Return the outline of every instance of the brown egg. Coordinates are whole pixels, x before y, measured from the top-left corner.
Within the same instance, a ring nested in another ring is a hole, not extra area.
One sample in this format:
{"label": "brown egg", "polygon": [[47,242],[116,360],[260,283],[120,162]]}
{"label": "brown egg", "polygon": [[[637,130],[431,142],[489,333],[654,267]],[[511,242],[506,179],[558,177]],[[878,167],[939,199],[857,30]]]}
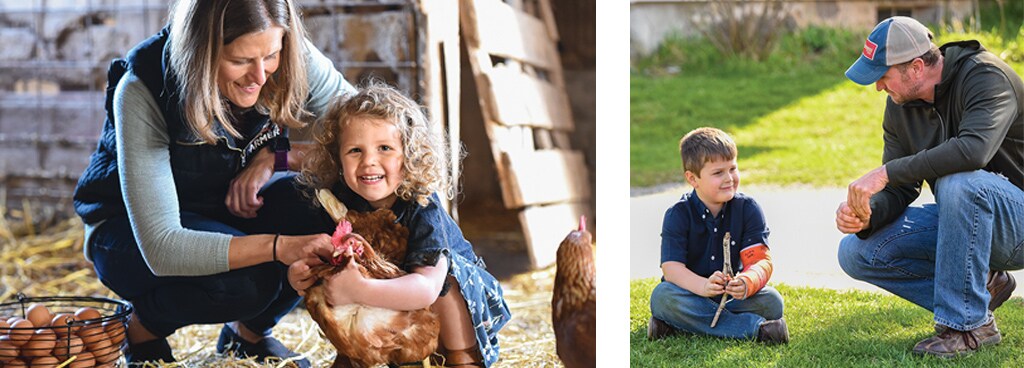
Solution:
{"label": "brown egg", "polygon": [[95,360],[92,354],[88,352],[81,352],[76,356],[75,360],[70,363],[69,368],[91,368],[95,366]]}
{"label": "brown egg", "polygon": [[75,312],[75,316],[77,320],[85,322],[90,322],[94,320],[98,320],[102,318],[102,315],[96,310],[90,307],[82,307]]}
{"label": "brown egg", "polygon": [[57,336],[62,338],[68,335],[69,332],[74,333],[80,329],[80,325],[73,323],[69,327],[68,322],[76,322],[74,315],[66,313],[62,313],[55,315],[50,324]]}
{"label": "brown egg", "polygon": [[4,368],[25,368],[29,367],[28,363],[27,363],[20,359],[15,359],[6,363],[5,362]]}
{"label": "brown egg", "polygon": [[37,357],[32,360],[30,364],[32,368],[41,367],[54,368],[62,362],[55,357],[51,356],[43,356],[41,357]]}
{"label": "brown egg", "polygon": [[52,314],[49,311],[42,303],[32,303],[26,311],[26,319],[32,322],[35,327],[47,327],[53,318]]}
{"label": "brown egg", "polygon": [[56,335],[50,328],[42,328],[41,329],[37,329],[31,339],[21,347],[22,356],[27,357],[39,357],[50,356],[56,344]]}
{"label": "brown egg", "polygon": [[9,335],[14,345],[20,347],[29,341],[33,334],[35,327],[31,321],[20,319],[11,324],[11,330]]}
{"label": "brown egg", "polygon": [[83,352],[85,348],[84,342],[78,336],[72,335],[67,338],[58,338],[57,342],[53,350],[53,355],[64,361],[72,355],[76,355]]}
{"label": "brown egg", "polygon": [[6,335],[10,334],[9,333],[10,324],[5,321],[7,320],[0,320],[0,336]]}
{"label": "brown egg", "polygon": [[8,362],[13,360],[19,356],[19,348],[10,343],[9,339],[5,336],[0,338],[0,366],[4,366],[3,362],[4,363]]}
{"label": "brown egg", "polygon": [[119,348],[113,345],[110,339],[103,339],[91,344],[87,344],[87,348],[91,352],[98,363],[101,364],[111,362],[119,358]]}
{"label": "brown egg", "polygon": [[10,317],[6,319],[6,321],[9,325],[13,325],[17,320],[23,319],[25,318],[16,317]]}
{"label": "brown egg", "polygon": [[126,335],[126,330],[123,323],[117,320],[112,320],[103,323],[104,328],[106,333],[111,340],[114,346],[120,347],[125,339]]}
{"label": "brown egg", "polygon": [[79,336],[86,346],[92,346],[103,340],[109,340],[109,338],[105,332],[102,325],[98,323],[92,323],[94,324],[89,324],[82,327],[77,332],[77,336]]}

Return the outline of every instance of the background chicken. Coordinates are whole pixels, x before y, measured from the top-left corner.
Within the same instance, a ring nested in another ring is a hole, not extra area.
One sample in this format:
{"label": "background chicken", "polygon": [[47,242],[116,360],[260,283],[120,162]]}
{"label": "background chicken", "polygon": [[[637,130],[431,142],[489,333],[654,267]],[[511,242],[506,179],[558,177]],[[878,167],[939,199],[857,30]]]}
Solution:
{"label": "background chicken", "polygon": [[557,354],[566,367],[595,367],[596,307],[596,274],[592,236],[585,228],[585,218],[581,217],[578,230],[570,232],[557,249],[556,272],[552,301],[552,321],[556,339]]}
{"label": "background chicken", "polygon": [[396,222],[396,217],[388,208],[366,213],[349,213],[331,193],[324,191],[317,196],[325,208],[339,224],[331,240],[335,250],[333,258],[324,264],[313,267],[311,271],[320,281],[306,291],[305,301],[308,312],[338,351],[334,367],[346,367],[355,366],[366,367],[389,363],[402,363],[423,360],[435,351],[440,325],[436,315],[427,308],[413,311],[397,311],[356,304],[329,306],[326,301],[323,279],[339,272],[354,258],[363,277],[378,279],[391,279],[407,274],[392,262],[404,260],[408,230]]}

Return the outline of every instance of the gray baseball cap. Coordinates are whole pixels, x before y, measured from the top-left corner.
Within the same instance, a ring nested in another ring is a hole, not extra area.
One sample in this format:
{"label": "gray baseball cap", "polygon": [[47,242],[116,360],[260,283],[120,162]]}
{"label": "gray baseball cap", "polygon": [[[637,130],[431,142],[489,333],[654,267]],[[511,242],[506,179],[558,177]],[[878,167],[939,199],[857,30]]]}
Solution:
{"label": "gray baseball cap", "polygon": [[853,82],[863,85],[869,85],[875,82],[887,72],[890,66],[907,62],[921,56],[931,49],[933,36],[931,32],[922,24],[913,18],[902,16],[896,16],[884,20],[876,26],[867,38],[861,55],[850,67],[845,74]]}

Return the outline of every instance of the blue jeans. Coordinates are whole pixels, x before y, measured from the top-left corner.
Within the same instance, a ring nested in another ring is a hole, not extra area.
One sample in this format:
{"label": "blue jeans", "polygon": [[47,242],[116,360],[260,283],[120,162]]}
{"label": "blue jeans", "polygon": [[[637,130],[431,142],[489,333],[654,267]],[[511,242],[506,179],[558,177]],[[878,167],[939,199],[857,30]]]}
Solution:
{"label": "blue jeans", "polygon": [[988,270],[1015,270],[1024,268],[1024,192],[1004,178],[982,170],[947,175],[937,181],[936,204],[927,204],[922,207],[910,207],[895,221],[877,230],[866,240],[853,235],[844,236],[839,247],[839,262],[844,271],[852,277],[878,286],[933,312],[936,323],[961,331],[972,330],[986,323],[990,317],[987,307],[991,297],[986,289]]}
{"label": "blue jeans", "polygon": [[[108,219],[95,230],[89,245],[93,263],[101,281],[119,296],[131,302],[144,327],[157,336],[166,337],[182,327],[194,324],[207,324],[239,321],[250,330],[259,334],[268,335],[273,327],[302,300],[287,282],[287,266],[279,262],[270,262],[217,274],[202,276],[178,276],[158,277],[151,272],[140,252],[127,216],[123,215]],[[190,229],[223,233],[238,236],[261,233],[308,234],[319,232],[330,232],[333,226],[323,218],[322,211],[310,207],[310,201],[303,198],[294,189],[291,178],[274,183],[263,191],[264,205],[255,219],[243,219],[231,216],[216,219],[190,212],[181,212],[181,226]]]}
{"label": "blue jeans", "polygon": [[700,296],[667,281],[662,281],[653,291],[650,300],[652,316],[678,329],[692,333],[739,339],[756,338],[762,322],[782,318],[784,305],[781,295],[773,287],[767,286],[745,300],[730,299],[721,314],[715,328],[709,327],[719,306],[719,300]]}

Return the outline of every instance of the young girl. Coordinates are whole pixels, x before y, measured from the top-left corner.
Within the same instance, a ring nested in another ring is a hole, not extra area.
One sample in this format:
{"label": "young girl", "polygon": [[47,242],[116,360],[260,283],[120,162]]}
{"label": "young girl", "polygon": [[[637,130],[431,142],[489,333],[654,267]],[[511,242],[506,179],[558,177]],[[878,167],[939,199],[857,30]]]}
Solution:
{"label": "young girl", "polygon": [[[389,207],[396,215],[399,222],[410,230],[407,254],[401,267],[411,273],[395,279],[385,280],[366,279],[352,266],[326,280],[327,298],[331,306],[355,303],[397,310],[411,310],[429,307],[438,314],[441,324],[438,350],[446,359],[446,366],[489,366],[498,359],[497,332],[509,321],[510,315],[499,282],[489,273],[453,220],[440,205],[436,192],[453,194],[452,184],[448,178],[448,152],[440,130],[431,128],[419,106],[396,90],[380,83],[372,83],[347,100],[336,100],[323,120],[323,130],[317,138],[316,148],[307,154],[300,181],[312,189],[329,188],[352,211],[369,211]],[[296,290],[304,290],[314,283],[308,263],[297,262],[289,269],[289,281]]]}

